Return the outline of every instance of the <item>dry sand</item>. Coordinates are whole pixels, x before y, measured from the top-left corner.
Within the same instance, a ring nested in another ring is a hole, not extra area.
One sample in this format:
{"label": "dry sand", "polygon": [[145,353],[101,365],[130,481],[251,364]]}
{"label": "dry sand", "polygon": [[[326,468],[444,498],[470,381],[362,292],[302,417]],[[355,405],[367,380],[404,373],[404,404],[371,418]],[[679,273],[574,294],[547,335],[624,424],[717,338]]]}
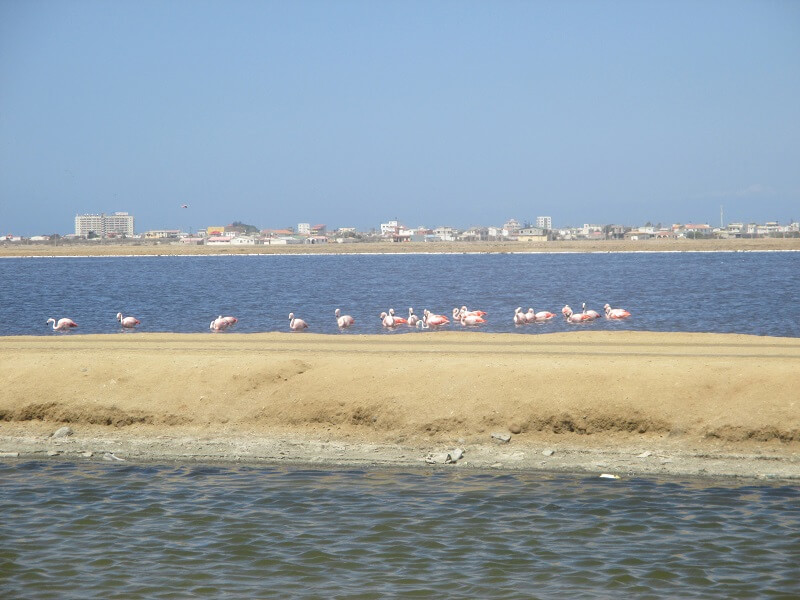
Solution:
{"label": "dry sand", "polygon": [[[431,332],[402,335],[235,334],[127,334],[0,337],[0,451],[29,456],[93,454],[94,461],[110,451],[129,460],[229,460],[362,465],[421,466],[429,453],[437,460],[457,446],[466,452],[460,462],[435,468],[491,468],[649,474],[711,475],[800,479],[800,340],[739,335],[584,331],[537,335]],[[76,432],[68,438],[54,439],[47,436],[66,423]],[[492,433],[512,434],[508,444],[493,439]]]}
{"label": "dry sand", "polygon": [[600,241],[502,242],[440,242],[436,243],[414,242],[407,243],[369,242],[344,244],[332,243],[308,245],[304,244],[244,246],[204,246],[149,242],[97,242],[69,243],[57,245],[50,243],[23,244],[6,242],[0,244],[0,257],[163,255],[256,254],[349,254],[372,253],[390,254],[397,253],[508,253],[587,252],[643,252],[723,251],[800,251],[800,238],[760,238],[756,239],[723,239],[693,240],[689,239],[625,241],[615,240]]}

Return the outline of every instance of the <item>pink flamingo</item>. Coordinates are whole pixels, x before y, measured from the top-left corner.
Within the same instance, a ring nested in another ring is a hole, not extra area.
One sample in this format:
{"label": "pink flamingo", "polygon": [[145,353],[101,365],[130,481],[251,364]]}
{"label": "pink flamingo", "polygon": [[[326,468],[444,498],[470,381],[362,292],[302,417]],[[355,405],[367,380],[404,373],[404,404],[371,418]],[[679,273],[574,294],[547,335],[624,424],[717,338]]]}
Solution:
{"label": "pink flamingo", "polygon": [[587,311],[585,307],[586,307],[586,302],[582,303],[582,310],[583,314],[590,315],[591,319],[595,319],[600,318],[601,315],[596,311],[592,310],[591,309]]}
{"label": "pink flamingo", "polygon": [[353,317],[349,315],[341,315],[341,311],[338,307],[335,311],[335,315],[337,322],[338,327],[343,329],[349,327],[353,325],[355,321]]}
{"label": "pink flamingo", "polygon": [[487,315],[487,312],[481,310],[477,310],[469,311],[466,306],[462,306],[460,310],[461,314],[472,315],[478,316],[482,317]]}
{"label": "pink flamingo", "polygon": [[527,323],[527,319],[525,313],[522,313],[521,307],[517,307],[514,312],[513,321],[515,325],[523,325]]}
{"label": "pink flamingo", "polygon": [[595,320],[587,314],[583,313],[574,313],[570,307],[567,304],[562,310],[562,311],[568,323],[580,323],[589,322]]}
{"label": "pink flamingo", "polygon": [[215,332],[223,331],[229,327],[228,321],[221,315],[210,323],[210,329]]}
{"label": "pink flamingo", "polygon": [[119,322],[123,328],[132,329],[137,325],[141,322],[133,316],[123,317],[122,313],[117,313],[116,317]]}
{"label": "pink flamingo", "polygon": [[484,318],[480,316],[472,314],[466,314],[462,313],[460,318],[460,322],[462,326],[476,326],[482,324],[486,322]]}
{"label": "pink flamingo", "polygon": [[392,315],[385,312],[380,313],[380,317],[383,327],[389,328],[393,328],[397,326],[397,323]]}
{"label": "pink flamingo", "polygon": [[389,309],[389,314],[394,320],[396,324],[406,324],[407,320],[404,318],[395,316],[395,310],[392,308]]}
{"label": "pink flamingo", "polygon": [[555,314],[548,311],[541,311],[537,313],[530,307],[525,315],[527,323],[541,323],[549,320],[553,318]]}
{"label": "pink flamingo", "polygon": [[228,325],[229,327],[234,325],[238,323],[238,319],[236,317],[230,316],[224,316],[226,317],[221,317]]}
{"label": "pink flamingo", "polygon": [[47,321],[47,324],[53,323],[53,331],[67,331],[73,328],[78,327],[77,323],[71,319],[67,318],[62,318],[57,321],[53,318],[49,318]]}
{"label": "pink flamingo", "polygon": [[416,327],[420,319],[419,318],[414,312],[414,311],[413,307],[409,307],[409,315],[407,321],[408,326],[411,327]]}
{"label": "pink flamingo", "polygon": [[609,304],[605,303],[604,307],[606,318],[611,319],[623,319],[628,317],[632,314],[630,312],[624,309],[620,308],[611,308]]}
{"label": "pink flamingo", "polygon": [[425,320],[428,326],[436,327],[448,324],[451,321],[445,316],[431,313],[429,310],[425,309],[424,312]]}
{"label": "pink flamingo", "polygon": [[308,324],[303,320],[299,318],[295,318],[294,313],[289,313],[289,328],[293,331],[301,331],[308,328]]}

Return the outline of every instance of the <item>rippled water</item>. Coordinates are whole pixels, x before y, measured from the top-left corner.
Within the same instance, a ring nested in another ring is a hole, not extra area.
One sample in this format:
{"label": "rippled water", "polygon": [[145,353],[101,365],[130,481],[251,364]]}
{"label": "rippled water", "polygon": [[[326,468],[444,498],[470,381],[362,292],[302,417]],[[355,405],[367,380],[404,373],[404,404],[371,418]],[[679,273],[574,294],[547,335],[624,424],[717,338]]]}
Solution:
{"label": "rippled water", "polygon": [[[25,258],[0,260],[0,334],[52,335],[45,323],[48,318],[71,317],[80,324],[76,333],[107,333],[120,331],[115,316],[120,311],[140,318],[140,331],[207,332],[210,321],[221,313],[239,317],[238,332],[287,331],[289,311],[306,320],[314,332],[338,333],[333,313],[337,306],[357,319],[352,333],[384,333],[377,315],[393,307],[403,316],[412,305],[420,315],[424,307],[445,314],[461,304],[490,313],[483,330],[532,334],[590,328],[599,330],[700,331],[800,337],[800,321],[793,315],[800,292],[800,252],[718,252],[710,253],[420,255],[346,255],[60,258]],[[588,325],[568,325],[559,317],[546,324],[515,327],[512,318],[516,306],[559,313],[565,303],[579,311],[582,302],[599,311],[606,302],[629,309],[634,316],[625,322],[599,320]],[[408,333],[407,327],[393,333]]]}
{"label": "rippled water", "polygon": [[607,598],[613,596],[644,598],[793,598],[800,595],[800,489],[791,486],[635,479],[615,481],[564,475],[342,470],[338,471],[239,466],[120,465],[60,462],[0,462],[0,596],[14,598],[187,598],[311,597],[320,598],[454,597],[471,598]]}

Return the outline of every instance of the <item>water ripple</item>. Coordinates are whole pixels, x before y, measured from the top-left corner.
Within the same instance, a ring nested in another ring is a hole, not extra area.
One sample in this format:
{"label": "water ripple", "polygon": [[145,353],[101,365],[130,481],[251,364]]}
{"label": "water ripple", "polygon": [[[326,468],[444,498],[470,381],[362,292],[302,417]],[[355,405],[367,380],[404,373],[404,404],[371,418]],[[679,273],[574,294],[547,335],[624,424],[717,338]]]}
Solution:
{"label": "water ripple", "polygon": [[7,597],[62,598],[80,590],[84,597],[131,598],[298,596],[311,598],[456,597],[507,598],[552,597],[603,598],[613,594],[641,597],[790,597],[800,593],[796,567],[800,549],[800,490],[791,486],[726,485],[637,479],[610,483],[564,475],[414,473],[208,466],[187,467],[21,462],[0,464],[0,508],[4,517],[0,535],[0,582]]}

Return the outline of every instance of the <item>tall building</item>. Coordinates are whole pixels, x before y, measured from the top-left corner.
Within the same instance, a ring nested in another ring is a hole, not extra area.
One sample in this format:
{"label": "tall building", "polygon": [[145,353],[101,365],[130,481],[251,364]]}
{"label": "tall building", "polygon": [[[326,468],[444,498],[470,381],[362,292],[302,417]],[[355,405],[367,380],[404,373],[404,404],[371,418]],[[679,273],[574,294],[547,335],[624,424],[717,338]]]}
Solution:
{"label": "tall building", "polygon": [[83,237],[87,237],[91,231],[99,236],[104,237],[111,235],[119,235],[134,236],[134,217],[126,212],[116,212],[111,215],[101,214],[92,214],[76,215],[75,220],[75,235]]}
{"label": "tall building", "polygon": [[310,235],[311,233],[311,227],[310,223],[298,223],[297,226],[297,233],[303,235]]}
{"label": "tall building", "polygon": [[552,218],[549,216],[540,216],[536,218],[536,227],[547,230],[552,230]]}

